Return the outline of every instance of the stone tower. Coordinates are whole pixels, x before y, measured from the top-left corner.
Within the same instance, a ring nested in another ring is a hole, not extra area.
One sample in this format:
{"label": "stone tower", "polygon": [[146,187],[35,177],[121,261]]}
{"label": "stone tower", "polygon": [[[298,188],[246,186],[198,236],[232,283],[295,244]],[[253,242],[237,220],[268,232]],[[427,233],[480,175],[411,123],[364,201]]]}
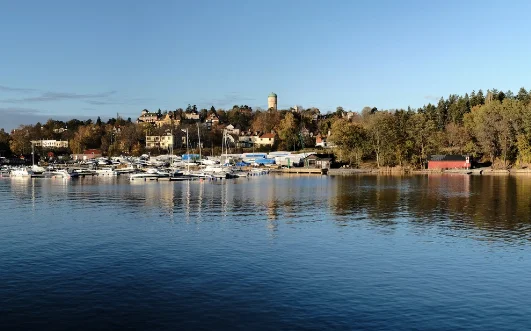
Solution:
{"label": "stone tower", "polygon": [[277,110],[277,94],[276,94],[272,92],[268,97],[268,110],[272,108],[275,110]]}

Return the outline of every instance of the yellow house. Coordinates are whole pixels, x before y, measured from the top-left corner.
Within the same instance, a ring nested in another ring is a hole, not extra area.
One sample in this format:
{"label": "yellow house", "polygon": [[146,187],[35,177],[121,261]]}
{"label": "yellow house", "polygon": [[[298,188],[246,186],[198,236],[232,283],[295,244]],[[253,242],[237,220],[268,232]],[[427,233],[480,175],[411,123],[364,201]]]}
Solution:
{"label": "yellow house", "polygon": [[254,141],[255,145],[260,146],[273,146],[275,141],[276,134],[274,133],[265,133],[254,139]]}
{"label": "yellow house", "polygon": [[146,149],[159,148],[168,150],[170,147],[174,146],[174,139],[173,135],[169,134],[168,135],[158,136],[146,136]]}

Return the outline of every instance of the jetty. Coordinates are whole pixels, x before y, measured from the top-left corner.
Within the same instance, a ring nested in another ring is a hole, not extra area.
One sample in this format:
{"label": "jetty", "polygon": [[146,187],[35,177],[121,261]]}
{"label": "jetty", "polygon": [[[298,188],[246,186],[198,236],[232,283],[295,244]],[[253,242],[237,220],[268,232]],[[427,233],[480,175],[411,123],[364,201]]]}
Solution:
{"label": "jetty", "polygon": [[308,174],[327,175],[328,173],[328,169],[326,168],[310,168],[298,167],[294,167],[292,168],[283,168],[275,170],[274,169],[275,172],[293,174]]}

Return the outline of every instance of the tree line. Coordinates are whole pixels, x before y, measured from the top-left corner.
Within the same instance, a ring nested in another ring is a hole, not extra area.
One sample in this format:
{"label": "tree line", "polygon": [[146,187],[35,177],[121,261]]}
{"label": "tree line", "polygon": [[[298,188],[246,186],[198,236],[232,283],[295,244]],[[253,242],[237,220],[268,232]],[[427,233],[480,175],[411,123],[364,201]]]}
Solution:
{"label": "tree line", "polygon": [[331,123],[331,139],[337,146],[338,158],[355,166],[359,165],[365,160],[374,160],[377,166],[403,166],[424,167],[431,154],[468,154],[479,160],[489,162],[496,167],[504,167],[513,166],[524,167],[531,163],[531,93],[522,87],[516,95],[509,91],[488,90],[485,96],[482,90],[461,96],[453,94],[439,100],[437,104],[429,104],[417,109],[379,110],[367,107],[349,119],[341,118]]}
{"label": "tree line", "polygon": [[[359,112],[346,111],[338,106],[335,111],[321,114],[319,109],[299,107],[281,110],[253,108],[246,105],[235,105],[230,109],[197,109],[196,105],[172,111],[157,111],[160,117],[170,114],[173,121],[160,126],[149,123],[135,123],[131,119],[113,118],[103,123],[101,119],[82,121],[75,119],[65,122],[51,119],[46,122],[33,125],[23,125],[9,133],[0,129],[0,156],[28,154],[31,150],[31,140],[52,139],[69,141],[69,148],[63,152],[77,154],[91,148],[101,149],[105,155],[140,155],[146,152],[145,135],[158,135],[173,134],[179,148],[184,140],[184,128],[189,130],[189,147],[197,147],[200,139],[204,147],[221,147],[223,127],[230,124],[242,131],[267,133],[276,132],[274,150],[286,150],[293,151],[315,147],[315,139],[318,134],[334,145],[333,151],[337,161],[356,167],[370,163],[377,167],[388,166],[406,166],[420,168],[425,166],[431,154],[468,154],[479,160],[491,162],[496,167],[518,166],[523,167],[531,163],[531,93],[522,87],[517,94],[491,89],[485,93],[481,90],[463,95],[450,95],[434,104],[430,103],[419,108],[379,110],[375,107],[365,107]],[[208,126],[203,123],[212,112],[221,120],[218,125]],[[200,123],[186,119],[185,113],[196,112],[200,114]]]}

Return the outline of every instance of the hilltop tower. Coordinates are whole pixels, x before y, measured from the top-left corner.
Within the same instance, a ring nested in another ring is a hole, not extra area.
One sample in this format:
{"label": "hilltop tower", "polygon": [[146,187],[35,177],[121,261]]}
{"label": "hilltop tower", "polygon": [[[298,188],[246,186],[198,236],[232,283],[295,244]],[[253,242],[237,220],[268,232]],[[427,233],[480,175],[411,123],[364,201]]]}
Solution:
{"label": "hilltop tower", "polygon": [[277,94],[276,94],[272,92],[272,93],[269,94],[268,99],[268,110],[272,108],[275,110],[277,110]]}

